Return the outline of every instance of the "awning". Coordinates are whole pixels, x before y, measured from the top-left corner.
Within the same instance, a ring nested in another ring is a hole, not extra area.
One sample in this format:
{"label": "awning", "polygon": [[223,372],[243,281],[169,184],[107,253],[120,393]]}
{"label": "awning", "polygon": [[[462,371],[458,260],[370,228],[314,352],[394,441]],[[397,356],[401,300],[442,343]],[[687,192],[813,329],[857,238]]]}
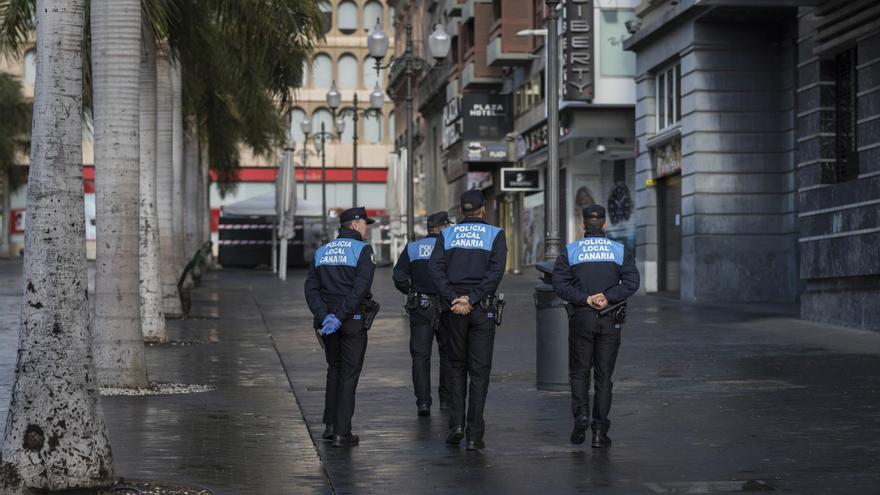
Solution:
{"label": "awning", "polygon": [[[221,207],[222,216],[255,216],[276,217],[275,200],[275,192],[269,192],[234,203],[226,205]],[[322,217],[320,205],[297,197],[297,203],[295,213],[297,217]]]}

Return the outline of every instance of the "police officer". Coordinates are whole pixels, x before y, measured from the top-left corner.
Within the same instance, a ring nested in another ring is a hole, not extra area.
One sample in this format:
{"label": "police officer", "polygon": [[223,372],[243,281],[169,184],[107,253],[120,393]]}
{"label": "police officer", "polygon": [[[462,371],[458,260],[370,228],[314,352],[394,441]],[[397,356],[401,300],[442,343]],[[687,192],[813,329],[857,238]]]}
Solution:
{"label": "police officer", "polygon": [[[592,447],[599,448],[610,446],[611,441],[607,435],[610,425],[608,418],[612,396],[612,376],[621,340],[621,325],[626,308],[603,315],[599,312],[611,305],[625,301],[635,293],[639,286],[640,280],[633,254],[622,244],[605,238],[605,208],[594,204],[583,208],[585,237],[566,246],[566,251],[556,259],[553,276],[553,288],[559,297],[568,302],[569,316],[569,365],[574,425],[570,440],[574,444],[584,443],[587,428],[593,426]],[[594,376],[594,400],[591,419],[589,412],[589,395],[591,368]]]}
{"label": "police officer", "polygon": [[444,211],[430,215],[427,219],[428,237],[409,243],[401,254],[393,270],[393,280],[396,288],[407,296],[406,308],[410,319],[410,350],[412,358],[412,376],[418,416],[429,416],[432,402],[431,389],[431,358],[433,341],[436,334],[440,361],[440,375],[438,391],[441,410],[448,410],[449,400],[448,366],[445,345],[440,329],[440,305],[435,284],[429,273],[428,263],[441,229],[451,224],[448,213]]}
{"label": "police officer", "polygon": [[[449,416],[449,430],[446,441],[456,446],[467,433],[467,450],[479,450],[484,448],[484,407],[490,378],[498,303],[495,293],[505,271],[507,249],[504,231],[483,221],[486,214],[480,190],[470,190],[461,195],[461,211],[464,218],[459,224],[445,228],[438,237],[431,258],[429,267],[442,301],[448,310],[443,313],[447,355],[451,371],[452,407]],[[466,395],[468,399],[467,412],[465,408]]]}
{"label": "police officer", "polygon": [[341,226],[337,238],[317,250],[305,283],[305,293],[308,305],[314,316],[314,327],[319,332],[328,365],[326,382],[325,405],[323,421],[327,425],[322,438],[333,441],[332,446],[339,447],[359,444],[359,437],[351,433],[351,420],[354,412],[356,389],[361,371],[367,344],[367,334],[364,328],[366,305],[372,297],[370,291],[375,269],[372,247],[364,242],[367,232],[367,226],[376,222],[368,217],[363,206],[344,211],[340,217]]}

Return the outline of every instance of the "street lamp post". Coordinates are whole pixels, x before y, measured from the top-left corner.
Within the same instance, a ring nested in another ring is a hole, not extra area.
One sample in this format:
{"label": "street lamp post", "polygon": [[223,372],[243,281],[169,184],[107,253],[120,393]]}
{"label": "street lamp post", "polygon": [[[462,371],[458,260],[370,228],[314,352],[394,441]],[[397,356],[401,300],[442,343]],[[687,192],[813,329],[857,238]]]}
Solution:
{"label": "street lamp post", "polygon": [[549,12],[546,19],[548,56],[546,60],[548,93],[547,102],[547,118],[549,139],[548,148],[548,156],[547,213],[547,221],[544,259],[550,261],[555,260],[560,253],[561,243],[559,227],[560,221],[559,201],[560,187],[560,172],[558,156],[559,138],[559,61],[557,11],[558,0],[544,0]]}
{"label": "street lamp post", "polygon": [[[337,89],[334,81],[326,96],[326,100],[332,112],[333,117],[340,140],[345,128],[344,116],[351,113],[353,121],[353,162],[352,167],[353,171],[352,184],[353,188],[352,199],[352,207],[358,207],[358,122],[360,114],[365,118],[373,117],[379,119],[381,109],[384,104],[384,95],[379,88],[377,83],[374,91],[370,95],[370,108],[360,110],[357,92],[354,93],[352,106],[340,109],[341,101],[341,95]],[[337,119],[337,110],[339,115]]]}
{"label": "street lamp post", "polygon": [[[423,59],[416,57],[413,52],[412,31],[412,24],[408,20],[405,24],[406,42],[404,56],[397,58],[392,58],[386,66],[381,63],[387,51],[388,45],[388,38],[382,30],[381,23],[378,19],[375,27],[368,37],[368,49],[370,54],[376,61],[375,68],[378,75],[382,69],[386,69],[403,62],[406,79],[406,148],[407,152],[406,169],[407,194],[406,198],[407,220],[407,241],[414,241],[414,183],[413,160],[413,96],[412,91],[414,70],[426,63]],[[447,58],[451,45],[451,40],[445,31],[442,25],[438,24],[429,38],[429,48],[431,56],[438,61]]]}

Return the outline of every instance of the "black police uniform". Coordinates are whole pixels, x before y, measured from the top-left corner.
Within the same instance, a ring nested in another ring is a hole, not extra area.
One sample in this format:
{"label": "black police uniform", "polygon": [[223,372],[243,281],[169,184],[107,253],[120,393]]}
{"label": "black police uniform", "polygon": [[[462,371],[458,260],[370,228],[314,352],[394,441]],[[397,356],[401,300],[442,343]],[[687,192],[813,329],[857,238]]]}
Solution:
{"label": "black police uniform", "polygon": [[[444,340],[441,336],[440,317],[440,305],[435,284],[430,275],[428,264],[439,234],[429,234],[426,238],[409,243],[403,251],[393,269],[393,280],[396,288],[408,296],[407,306],[410,322],[410,349],[412,360],[412,378],[419,413],[423,415],[427,414],[432,403],[431,386],[431,358],[433,341],[436,336],[440,361],[438,393],[442,409],[450,404],[449,376],[447,356]],[[428,217],[428,228],[432,229],[449,223],[448,214],[441,212]]]}
{"label": "black police uniform", "polygon": [[[481,302],[493,297],[505,271],[507,252],[506,238],[502,229],[491,225],[478,218],[466,218],[457,225],[445,228],[438,237],[430,262],[430,271],[446,309],[458,297],[467,296],[474,309],[467,315],[458,315],[448,311],[444,312],[447,354],[451,370],[452,406],[449,417],[450,434],[446,441],[457,444],[461,437],[460,429],[465,427],[470,449],[472,441],[478,449],[482,444],[485,427],[483,415],[490,377],[496,324],[492,307],[482,307]],[[479,191],[469,191],[462,195],[462,207],[464,211],[477,209],[483,204]],[[468,399],[467,412],[465,408],[466,395]]]}
{"label": "black police uniform", "polygon": [[[598,433],[604,438],[610,425],[608,418],[612,396],[612,376],[621,340],[621,324],[616,322],[612,313],[600,317],[597,311],[586,304],[587,297],[600,293],[604,294],[609,306],[626,300],[637,291],[640,281],[633,254],[621,243],[607,239],[602,232],[587,232],[583,238],[566,246],[566,251],[556,259],[553,276],[553,287],[558,296],[573,306],[573,313],[569,320],[569,363],[572,399],[572,411],[576,420],[587,417],[589,406],[589,390],[591,367],[594,374],[594,402],[592,410],[592,425],[594,436]],[[593,218],[604,218],[604,208],[591,205],[584,209],[585,216],[594,211]]]}
{"label": "black police uniform", "polygon": [[[328,367],[327,372],[323,422],[338,436],[345,437],[351,433],[351,420],[354,412],[356,390],[364,359],[367,343],[367,333],[364,329],[364,302],[372,297],[370,291],[375,269],[372,247],[365,243],[357,231],[342,227],[339,231],[337,239],[319,248],[316,252],[305,283],[305,294],[309,308],[314,316],[314,327],[318,330],[327,314],[333,314],[343,323],[335,333],[322,337]],[[340,218],[342,224],[355,218],[363,218],[373,224],[362,207],[344,211]]]}

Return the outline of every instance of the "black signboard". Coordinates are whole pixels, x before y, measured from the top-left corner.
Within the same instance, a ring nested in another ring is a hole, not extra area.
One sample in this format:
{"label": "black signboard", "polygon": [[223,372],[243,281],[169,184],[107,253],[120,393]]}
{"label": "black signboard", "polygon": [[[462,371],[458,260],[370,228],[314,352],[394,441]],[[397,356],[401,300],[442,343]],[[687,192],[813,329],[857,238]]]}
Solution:
{"label": "black signboard", "polygon": [[499,171],[501,171],[501,190],[512,192],[535,191],[541,190],[540,185],[540,169],[504,168]]}
{"label": "black signboard", "polygon": [[567,0],[565,4],[563,49],[564,57],[563,84],[563,99],[571,101],[592,101],[594,94],[594,18],[593,0]]}
{"label": "black signboard", "polygon": [[463,153],[463,160],[467,162],[511,162],[508,143],[503,140],[511,128],[510,101],[507,96],[484,93],[470,93],[462,96],[461,102],[462,134],[464,140]]}

